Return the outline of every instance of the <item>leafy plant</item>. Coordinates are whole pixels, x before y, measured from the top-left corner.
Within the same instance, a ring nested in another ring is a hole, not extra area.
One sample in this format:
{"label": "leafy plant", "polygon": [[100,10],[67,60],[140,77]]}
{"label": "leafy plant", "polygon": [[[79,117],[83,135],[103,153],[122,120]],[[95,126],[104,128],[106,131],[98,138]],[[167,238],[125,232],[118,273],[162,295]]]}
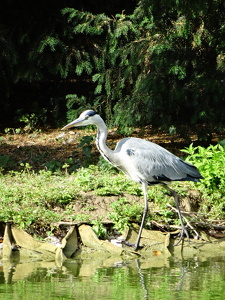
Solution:
{"label": "leafy plant", "polygon": [[217,217],[223,217],[225,214],[225,161],[224,157],[225,153],[225,148],[219,144],[215,145],[211,145],[206,148],[200,146],[194,147],[192,143],[188,148],[186,148],[182,151],[188,154],[187,160],[195,165],[200,171],[204,177],[204,178],[198,186],[204,196],[204,201],[202,207],[206,211],[211,210],[209,211]]}
{"label": "leafy plant", "polygon": [[[80,96],[80,97],[76,94],[68,94],[67,96],[66,94],[66,99],[67,117],[67,121],[70,122],[74,120],[85,108],[89,106],[89,105],[85,96]],[[79,108],[75,109],[73,108],[76,107],[79,106]]]}
{"label": "leafy plant", "polygon": [[22,115],[19,119],[19,121],[25,123],[26,127],[29,129],[30,129],[34,128],[37,124],[38,120],[38,116],[36,114],[32,113],[33,114],[26,114]]}
{"label": "leafy plant", "polygon": [[124,229],[128,227],[129,223],[131,220],[136,221],[141,219],[143,209],[136,203],[130,203],[123,197],[116,201],[111,204],[111,206],[113,210],[113,212],[109,213],[108,217],[113,221],[115,225],[114,226],[118,231],[122,233]]}
{"label": "leafy plant", "polygon": [[54,160],[50,160],[52,161],[47,162],[45,165],[47,169],[48,170],[52,172],[55,172],[60,171],[61,167],[62,169],[63,164],[62,162]]}
{"label": "leafy plant", "polygon": [[[62,3],[57,1],[41,6],[37,3],[30,7],[19,6],[16,11],[17,15],[25,15],[15,24],[7,17],[14,9],[14,1],[10,1],[3,9],[1,38],[0,43],[1,52],[0,59],[0,81],[2,113],[5,121],[12,120],[16,112],[16,107],[29,107],[29,115],[24,111],[19,115],[28,128],[36,121],[36,116],[41,120],[39,112],[44,106],[48,110],[41,115],[51,123],[54,119],[59,125],[65,117],[64,112],[70,120],[84,108],[92,107],[104,116],[110,125],[116,125],[128,132],[129,126],[139,126],[151,124],[160,128],[169,128],[172,133],[178,130],[181,123],[194,125],[200,122],[223,127],[225,117],[224,98],[225,85],[223,81],[225,69],[224,38],[224,14],[220,0],[200,1],[187,4],[181,1],[172,1],[152,0],[129,1],[130,13],[125,15],[122,1],[117,11],[123,11],[111,17],[111,13],[91,13],[94,4],[90,2],[90,11],[85,11],[86,6],[79,2],[69,7],[63,7]],[[25,83],[36,90],[32,95],[45,94],[34,99],[23,93]],[[68,90],[66,113],[60,91]],[[67,84],[76,82],[77,94],[71,94]],[[112,3],[106,7],[115,11]],[[27,20],[32,19],[27,31]],[[52,12],[51,17],[48,13],[50,8]]]}
{"label": "leafy plant", "polygon": [[99,219],[94,220],[91,222],[93,226],[92,227],[93,230],[100,239],[106,239],[107,237],[107,230],[102,223],[102,218],[97,218]]}
{"label": "leafy plant", "polygon": [[216,146],[211,145],[206,148],[199,146],[194,148],[192,143],[188,148],[181,150],[189,155],[187,161],[194,163],[198,167],[202,173],[204,177],[201,184],[207,188],[208,192],[212,192],[218,189],[225,189],[225,148],[219,144],[215,145]]}
{"label": "leafy plant", "polygon": [[13,167],[15,164],[15,162],[13,158],[9,155],[0,155],[0,168],[5,169],[7,169]]}
{"label": "leafy plant", "polygon": [[10,133],[15,134],[19,134],[23,131],[22,130],[21,128],[8,128],[8,127],[4,129],[5,133],[8,134],[12,134]]}
{"label": "leafy plant", "polygon": [[80,141],[79,145],[78,146],[82,149],[82,153],[83,153],[85,159],[84,160],[84,165],[87,166],[91,163],[91,158],[92,144],[91,144],[93,140],[93,136],[83,136]]}
{"label": "leafy plant", "polygon": [[[0,174],[0,196],[1,200],[0,205],[0,218],[4,221],[12,221],[16,223],[21,227],[33,233],[36,229],[41,227],[45,228],[50,226],[50,224],[68,217],[68,209],[56,211],[53,209],[54,207],[69,206],[71,202],[75,200],[79,192],[75,184],[69,180],[67,176],[58,176],[49,171],[42,170],[38,173],[35,173],[28,164],[25,164],[22,171],[18,172],[14,172],[12,171],[4,175]],[[72,210],[69,210],[72,216]]]}
{"label": "leafy plant", "polygon": [[[224,72],[224,54],[220,51],[215,39],[222,45],[222,40],[219,33],[223,26],[223,17],[220,12],[220,1],[213,1],[213,14],[210,2],[194,4],[188,7],[178,1],[172,6],[164,1],[146,0],[138,3],[131,15],[117,14],[113,19],[103,14],[94,15],[89,12],[82,12],[72,8],[66,8],[62,10],[74,35],[85,35],[93,41],[95,52],[84,45],[82,54],[78,51],[74,51],[77,63],[76,68],[77,74],[90,73],[95,84],[95,98],[91,99],[92,106],[104,111],[107,118],[115,124],[126,129],[130,126],[151,124],[160,126],[174,131],[179,123],[185,121],[178,116],[185,115],[185,119],[194,124],[199,121],[218,122],[218,104],[223,97],[224,87],[219,79],[218,66],[220,71]],[[216,95],[213,107],[208,105],[208,97],[212,94]],[[219,118],[221,125],[224,119],[224,111],[222,108]],[[175,105],[180,108],[176,111],[173,109]],[[204,73],[202,69],[202,63],[205,63]],[[209,59],[210,55],[214,57],[214,61]],[[104,36],[105,43],[102,43],[102,36]],[[212,21],[215,17],[219,22]],[[216,72],[212,75],[211,69]]]}
{"label": "leafy plant", "polygon": [[[59,165],[54,162],[50,170],[43,170],[36,173],[29,163],[20,163],[21,171],[16,172],[14,171],[6,172],[5,169],[9,164],[10,158],[5,158],[0,156],[0,161],[3,169],[0,173],[0,219],[4,221],[11,220],[16,223],[21,227],[32,233],[42,230],[42,235],[46,234],[45,229],[49,228],[50,224],[64,220],[84,220],[90,222],[93,218],[94,203],[86,203],[86,197],[107,196],[116,195],[120,198],[111,205],[112,211],[108,217],[115,223],[115,227],[120,231],[127,227],[131,221],[140,221],[142,216],[143,208],[143,198],[141,185],[136,184],[129,180],[122,174],[111,167],[104,172],[105,166],[89,165],[89,167],[77,169],[69,176],[66,170],[73,166],[73,160],[71,159]],[[190,189],[199,189],[201,195],[200,212],[207,213],[208,218],[221,218],[225,217],[225,173],[224,148],[220,145],[210,146],[206,148],[190,146],[183,151],[188,155],[187,160],[196,165],[205,178],[199,183],[183,182],[185,183],[174,183],[175,189],[181,196],[185,196]],[[160,187],[154,186],[148,189],[149,200],[151,207],[151,212],[150,217],[157,221],[170,223],[174,221],[174,214],[168,209],[167,205],[168,201],[174,206],[174,201],[167,191]],[[104,229],[100,218],[92,223],[97,232],[100,236],[104,236]],[[75,210],[76,202],[79,198],[84,204],[79,212]],[[133,200],[129,200],[129,195],[138,200],[137,196],[141,196],[140,203]]]}

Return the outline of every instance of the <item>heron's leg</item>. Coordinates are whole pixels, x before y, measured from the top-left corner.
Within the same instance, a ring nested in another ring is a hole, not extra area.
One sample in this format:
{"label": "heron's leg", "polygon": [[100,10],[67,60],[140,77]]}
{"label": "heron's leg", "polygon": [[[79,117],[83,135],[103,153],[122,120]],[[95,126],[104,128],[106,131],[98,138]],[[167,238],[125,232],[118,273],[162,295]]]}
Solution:
{"label": "heron's leg", "polygon": [[175,245],[175,246],[179,244],[183,238],[185,233],[188,240],[188,242],[190,242],[189,235],[187,230],[183,222],[182,216],[179,205],[179,197],[177,193],[172,189],[170,188],[165,184],[163,184],[164,188],[165,188],[173,195],[175,202],[176,207],[180,221],[181,227],[182,227],[179,240],[178,241]]}
{"label": "heron's leg", "polygon": [[147,188],[147,184],[146,182],[142,182],[142,186],[144,194],[145,207],[144,208],[141,224],[138,235],[136,243],[134,245],[134,250],[137,250],[139,248],[139,244],[142,232],[144,225],[144,221],[145,223],[146,216],[148,212],[148,201]]}

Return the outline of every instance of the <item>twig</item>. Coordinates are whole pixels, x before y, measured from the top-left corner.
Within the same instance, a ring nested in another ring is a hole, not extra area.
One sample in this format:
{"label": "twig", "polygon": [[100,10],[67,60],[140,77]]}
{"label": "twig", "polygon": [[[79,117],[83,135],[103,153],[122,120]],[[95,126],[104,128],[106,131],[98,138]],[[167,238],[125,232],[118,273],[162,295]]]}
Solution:
{"label": "twig", "polygon": [[181,226],[173,225],[168,225],[156,222],[157,221],[152,220],[151,222],[146,224],[147,225],[149,226],[153,224],[157,226],[157,227],[166,228],[167,230],[171,228],[177,229],[181,229]]}
{"label": "twig", "polygon": [[[195,232],[197,239],[200,237],[198,233],[190,223],[187,219],[187,218],[182,215],[183,218],[188,226]],[[169,207],[174,211],[178,213],[178,210],[176,208],[169,204],[166,205]]]}
{"label": "twig", "polygon": [[225,226],[221,225],[214,225],[214,224],[201,221],[194,221],[195,224],[198,225],[206,226],[211,227],[215,229],[225,230]]}

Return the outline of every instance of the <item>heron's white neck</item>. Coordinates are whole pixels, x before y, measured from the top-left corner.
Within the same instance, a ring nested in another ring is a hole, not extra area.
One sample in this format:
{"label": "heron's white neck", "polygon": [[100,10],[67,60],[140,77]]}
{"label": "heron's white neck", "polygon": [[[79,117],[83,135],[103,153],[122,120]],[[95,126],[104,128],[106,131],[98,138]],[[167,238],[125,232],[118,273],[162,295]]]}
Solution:
{"label": "heron's white neck", "polygon": [[96,138],[96,145],[99,151],[104,158],[105,159],[110,163],[112,164],[112,162],[111,158],[113,154],[113,150],[109,149],[106,144],[106,140],[108,135],[108,132],[107,127],[103,120],[101,118],[101,122],[100,119],[97,125],[96,123],[98,130]]}

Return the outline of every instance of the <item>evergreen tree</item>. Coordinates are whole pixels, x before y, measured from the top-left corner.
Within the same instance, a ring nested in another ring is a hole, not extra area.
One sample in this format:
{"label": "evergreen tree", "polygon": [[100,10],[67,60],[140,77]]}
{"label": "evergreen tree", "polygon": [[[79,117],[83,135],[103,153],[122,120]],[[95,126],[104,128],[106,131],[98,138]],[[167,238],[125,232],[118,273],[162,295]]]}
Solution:
{"label": "evergreen tree", "polygon": [[[27,1],[20,3],[10,0],[2,11],[10,11],[11,17],[3,14],[1,19],[0,58],[1,89],[3,96],[0,101],[3,108],[10,110],[14,103],[13,87],[25,82],[31,84],[50,82],[75,82],[74,87],[79,86],[78,93],[70,91],[65,99],[68,111],[68,118],[72,118],[83,109],[91,107],[103,114],[112,124],[122,127],[152,124],[158,127],[167,128],[171,126],[205,124],[215,126],[223,126],[225,109],[224,101],[225,89],[224,79],[225,65],[224,29],[225,17],[224,1],[220,0],[195,1],[191,3],[183,0],[140,0],[132,13],[127,14],[123,12],[114,16],[104,13],[94,14],[74,6],[72,1],[50,1],[47,6],[43,1],[31,7]],[[54,111],[57,119],[62,111],[56,99],[58,114]],[[82,89],[82,82],[88,83],[88,88]],[[48,108],[51,106],[50,95]],[[40,102],[39,110],[43,109]]]}
{"label": "evergreen tree", "polygon": [[[205,123],[213,125],[224,122],[224,109],[218,109],[224,101],[224,85],[223,81],[224,71],[223,55],[224,51],[223,41],[224,13],[224,5],[222,1],[196,1],[190,4],[185,1],[171,1],[141,0],[132,15],[118,14],[113,18],[109,18],[103,15],[94,15],[83,12],[82,18],[79,12],[72,9],[64,10],[76,34],[94,35],[99,37],[88,51],[91,56],[88,61],[93,67],[93,81],[97,84],[93,101],[93,106],[106,112],[108,118],[113,120],[117,125],[124,126],[151,124],[168,128],[170,125]],[[85,62],[85,58],[80,66],[82,71],[82,66]]]}

